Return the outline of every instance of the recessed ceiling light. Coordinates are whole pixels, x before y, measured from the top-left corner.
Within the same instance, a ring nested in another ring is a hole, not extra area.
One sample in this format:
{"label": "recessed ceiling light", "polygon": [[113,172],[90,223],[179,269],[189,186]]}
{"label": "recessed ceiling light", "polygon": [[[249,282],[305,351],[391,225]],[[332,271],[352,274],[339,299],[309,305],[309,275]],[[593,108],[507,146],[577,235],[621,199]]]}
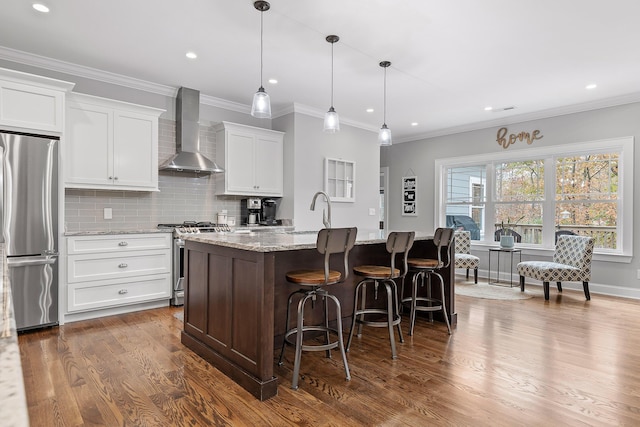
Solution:
{"label": "recessed ceiling light", "polygon": [[367,114],[368,113],[370,113],[374,112],[374,109],[373,108],[370,108],[366,109]]}
{"label": "recessed ceiling light", "polygon": [[412,121],[411,126],[416,126],[419,124],[417,122],[413,122]]}
{"label": "recessed ceiling light", "polygon": [[40,12],[44,13],[48,13],[50,10],[48,7],[43,4],[39,3],[34,3],[32,6],[34,9]]}
{"label": "recessed ceiling light", "polygon": [[489,106],[487,106],[483,109],[486,111],[490,111],[493,110],[493,107]]}
{"label": "recessed ceiling light", "polygon": [[186,57],[190,59],[195,59],[197,58],[197,54],[194,52],[190,51],[186,53]]}
{"label": "recessed ceiling light", "polygon": [[272,78],[267,81],[271,84],[276,84],[279,82],[277,81],[279,80]]}
{"label": "recessed ceiling light", "polygon": [[594,89],[598,86],[594,83],[590,84],[588,84],[585,88],[588,90]]}

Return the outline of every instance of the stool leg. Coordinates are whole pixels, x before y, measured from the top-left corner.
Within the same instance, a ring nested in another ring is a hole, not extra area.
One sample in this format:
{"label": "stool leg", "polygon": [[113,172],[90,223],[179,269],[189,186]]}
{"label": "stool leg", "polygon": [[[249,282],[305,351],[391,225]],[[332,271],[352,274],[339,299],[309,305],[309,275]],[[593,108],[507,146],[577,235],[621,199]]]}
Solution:
{"label": "stool leg", "polygon": [[[330,341],[329,323],[328,308],[327,300],[326,298],[327,294],[323,292],[322,298],[323,302],[324,315],[325,335],[325,344],[329,345]],[[326,356],[327,358],[331,358],[331,350],[327,348],[326,352]]]}
{"label": "stool leg", "polygon": [[412,336],[414,328],[416,315],[417,293],[417,284],[419,277],[424,273],[419,272],[414,275],[412,282],[412,293],[411,297],[410,318],[410,324],[409,335]]}
{"label": "stool leg", "polygon": [[349,381],[351,378],[344,345],[343,338],[341,315],[341,309],[339,300],[334,295],[328,294],[325,296],[333,301],[334,301],[336,307],[337,323],[338,346],[340,350],[343,361],[346,376],[346,380]]}
{"label": "stool leg", "polygon": [[361,288],[365,281],[363,280],[358,283],[355,289],[354,298],[354,306],[351,325],[349,335],[349,337],[347,342],[346,351],[349,351],[352,340],[355,330],[356,321],[358,314],[358,301]]}
{"label": "stool leg", "polygon": [[[400,306],[398,298],[397,286],[396,282],[392,280],[394,296],[393,294],[394,302],[393,310],[394,309],[394,313],[394,317],[397,316],[399,320],[400,318],[400,311],[399,306]],[[397,326],[399,339],[401,343],[404,343],[404,339],[403,336],[400,322],[398,322]],[[404,276],[402,279],[402,286],[404,286]]]}
{"label": "stool leg", "polygon": [[[426,275],[427,299],[428,299],[427,303],[429,306],[433,305],[431,301],[432,297],[432,289],[431,276],[431,272],[427,272],[423,277],[423,285],[425,281],[425,277]],[[433,316],[433,312],[429,310],[428,315],[429,321],[432,322],[434,321]]]}
{"label": "stool leg", "polygon": [[394,328],[393,324],[394,316],[392,292],[391,286],[389,285],[388,281],[384,281],[385,288],[387,293],[387,319],[391,348],[392,355],[392,359],[396,359],[397,355],[395,341]]}
{"label": "stool leg", "polygon": [[[360,283],[362,283],[361,292],[361,305],[360,310],[363,311],[366,309],[366,301],[367,283],[371,280],[364,280]],[[358,323],[357,328],[357,336],[360,337],[362,336],[362,331],[363,325],[362,323]],[[364,314],[361,314],[360,317],[361,320],[364,320]]]}
{"label": "stool leg", "polygon": [[436,275],[439,279],[440,280],[441,298],[442,310],[444,319],[447,326],[448,332],[449,335],[453,334],[452,333],[447,313],[446,309],[445,290],[444,285],[444,281],[442,277],[439,273],[433,272],[432,274]]}
{"label": "stool leg", "polygon": [[298,387],[298,380],[300,369],[301,359],[303,340],[304,310],[304,306],[307,300],[312,297],[313,293],[308,293],[302,298],[301,298],[298,304],[297,316],[296,337],[296,341],[294,363],[294,369],[292,379],[292,383],[291,388],[297,391]]}
{"label": "stool leg", "polygon": [[300,292],[301,291],[295,291],[289,295],[286,315],[285,330],[285,337],[284,335],[280,356],[278,362],[278,366],[282,366],[283,364],[283,356],[287,341],[286,340],[286,334],[289,330],[290,312],[292,299],[294,295]]}

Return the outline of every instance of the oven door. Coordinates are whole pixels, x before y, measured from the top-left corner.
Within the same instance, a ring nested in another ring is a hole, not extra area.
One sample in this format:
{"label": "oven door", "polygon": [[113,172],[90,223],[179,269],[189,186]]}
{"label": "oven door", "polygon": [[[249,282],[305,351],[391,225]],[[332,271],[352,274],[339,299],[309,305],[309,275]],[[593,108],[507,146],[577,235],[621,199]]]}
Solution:
{"label": "oven door", "polygon": [[173,289],[171,301],[171,305],[180,306],[184,304],[184,240],[180,238],[174,238],[173,263]]}

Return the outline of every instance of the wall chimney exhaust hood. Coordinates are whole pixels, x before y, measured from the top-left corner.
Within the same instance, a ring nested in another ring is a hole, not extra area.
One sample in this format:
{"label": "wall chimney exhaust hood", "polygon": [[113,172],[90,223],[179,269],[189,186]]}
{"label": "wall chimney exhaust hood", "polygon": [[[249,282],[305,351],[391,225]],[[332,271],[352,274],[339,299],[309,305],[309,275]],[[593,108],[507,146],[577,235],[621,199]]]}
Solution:
{"label": "wall chimney exhaust hood", "polygon": [[222,168],[199,152],[199,114],[200,96],[199,91],[192,89],[183,87],[179,88],[176,100],[176,143],[177,153],[160,166],[160,170],[164,170],[192,172],[207,174],[225,172]]}

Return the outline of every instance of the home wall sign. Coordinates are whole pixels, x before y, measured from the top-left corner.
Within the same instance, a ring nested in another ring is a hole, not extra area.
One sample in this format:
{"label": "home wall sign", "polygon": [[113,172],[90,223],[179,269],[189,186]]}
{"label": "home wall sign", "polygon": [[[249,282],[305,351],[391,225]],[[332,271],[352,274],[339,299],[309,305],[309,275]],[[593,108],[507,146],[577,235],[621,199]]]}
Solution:
{"label": "home wall sign", "polygon": [[516,134],[512,133],[507,136],[509,130],[505,127],[498,129],[497,136],[497,143],[506,149],[511,145],[518,141],[526,141],[526,143],[530,145],[536,140],[542,139],[544,135],[540,135],[540,130],[535,130],[531,133],[527,132],[521,132]]}
{"label": "home wall sign", "polygon": [[402,178],[403,203],[402,210],[402,216],[417,216],[417,206],[416,202],[417,188],[417,176],[407,176]]}

